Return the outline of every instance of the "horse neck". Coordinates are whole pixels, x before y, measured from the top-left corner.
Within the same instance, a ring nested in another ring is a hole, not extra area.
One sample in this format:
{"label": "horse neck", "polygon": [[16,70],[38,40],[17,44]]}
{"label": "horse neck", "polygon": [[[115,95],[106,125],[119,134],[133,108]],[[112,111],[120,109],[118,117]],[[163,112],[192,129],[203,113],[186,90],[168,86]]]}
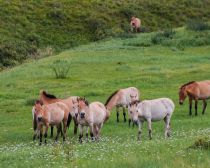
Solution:
{"label": "horse neck", "polygon": [[59,101],[61,100],[56,98],[54,99],[42,96],[41,99],[43,101],[43,105],[44,103],[45,105],[54,103]]}
{"label": "horse neck", "polygon": [[108,111],[111,111],[113,107],[117,105],[117,95],[114,95],[107,104],[106,107]]}

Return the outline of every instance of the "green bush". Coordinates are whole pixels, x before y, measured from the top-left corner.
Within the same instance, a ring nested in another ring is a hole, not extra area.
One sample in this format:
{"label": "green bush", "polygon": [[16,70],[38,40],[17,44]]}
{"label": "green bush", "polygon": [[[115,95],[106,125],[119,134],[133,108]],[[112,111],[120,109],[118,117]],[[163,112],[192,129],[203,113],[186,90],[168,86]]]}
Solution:
{"label": "green bush", "polygon": [[188,30],[199,31],[210,30],[210,25],[209,25],[206,23],[200,20],[190,20],[187,22],[187,26],[186,26]]}
{"label": "green bush", "polygon": [[161,44],[164,40],[168,39],[172,39],[174,37],[175,33],[175,31],[171,29],[167,29],[162,32],[157,33],[153,36],[151,38],[151,42],[154,44]]}
{"label": "green bush", "polygon": [[55,75],[56,78],[58,79],[62,79],[67,78],[68,72],[69,74],[70,66],[70,62],[66,60],[64,60],[58,59],[60,60],[55,60],[50,67],[53,71]]}

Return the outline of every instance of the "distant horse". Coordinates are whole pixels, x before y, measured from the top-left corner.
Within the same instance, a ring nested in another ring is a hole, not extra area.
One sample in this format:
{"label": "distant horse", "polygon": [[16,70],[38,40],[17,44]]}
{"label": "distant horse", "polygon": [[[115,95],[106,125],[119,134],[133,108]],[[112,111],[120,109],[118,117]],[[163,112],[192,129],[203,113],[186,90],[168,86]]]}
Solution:
{"label": "distant horse", "polygon": [[[126,122],[126,108],[130,102],[135,100],[139,100],[140,94],[139,90],[137,88],[133,87],[128,87],[130,88],[121,89],[114,92],[107,100],[105,104],[106,107],[108,111],[111,111],[116,105],[117,122],[119,122],[119,108],[121,107],[123,108],[124,122]],[[131,119],[129,119],[129,124],[130,126]]]}
{"label": "distant horse", "polygon": [[141,140],[141,135],[143,123],[145,121],[147,121],[149,132],[149,138],[152,139],[152,131],[151,122],[155,121],[159,121],[164,119],[165,123],[165,138],[170,136],[170,120],[174,110],[175,106],[172,100],[168,98],[158,98],[160,99],[147,100],[141,101],[143,102],[138,101],[134,101],[131,103],[130,103],[128,107],[130,115],[132,116],[133,122],[135,122],[138,126],[139,127],[138,134],[138,140]]}
{"label": "distant horse", "polygon": [[206,99],[210,98],[210,80],[205,80],[207,81],[192,81],[185,84],[180,87],[179,92],[179,104],[182,105],[184,101],[187,96],[189,97],[189,115],[192,115],[192,110],[191,112],[192,106],[192,102],[194,99],[195,103],[195,115],[197,115],[197,108],[198,100],[203,100],[203,108],[202,115],[203,113],[204,115],[207,104]]}
{"label": "distant horse", "polygon": [[[35,114],[36,118],[37,128],[39,136],[40,141],[40,145],[42,144],[43,126],[45,126],[44,134],[45,142],[46,144],[47,140],[46,142],[48,127],[51,126],[56,126],[57,128],[57,135],[55,140],[57,141],[58,138],[61,131],[61,123],[63,123],[63,141],[65,141],[66,137],[66,130],[70,123],[70,114],[67,107],[64,103],[60,102],[56,102],[51,104],[45,105],[39,100],[35,102],[34,109]],[[35,134],[34,137],[35,140],[37,134]]]}
{"label": "distant horse", "polygon": [[131,28],[131,31],[134,31],[135,29],[135,32],[140,32],[141,22],[141,20],[139,18],[133,17],[132,16],[130,24]]}
{"label": "distant horse", "polygon": [[[69,111],[71,115],[70,121],[73,117],[74,123],[74,134],[77,134],[77,130],[78,126],[75,115],[74,116],[73,101],[76,101],[77,97],[78,96],[72,96],[68,98],[64,99],[60,99],[56,97],[53,95],[49,94],[45,91],[40,91],[40,99],[43,103],[45,105],[57,102],[63,102],[67,106]],[[53,128],[51,128],[51,137],[53,133]]]}
{"label": "distant horse", "polygon": [[[102,103],[98,102],[93,102],[89,104],[87,100],[84,98],[78,98],[78,115],[77,120],[79,125],[80,133],[79,137],[79,141],[82,142],[83,132],[83,127],[85,126],[90,128],[90,133],[92,140],[95,136],[96,141],[97,140],[99,139],[100,132],[104,122],[107,118],[108,115],[109,117],[109,114],[105,107]],[[86,131],[86,135],[87,137],[87,133]]]}

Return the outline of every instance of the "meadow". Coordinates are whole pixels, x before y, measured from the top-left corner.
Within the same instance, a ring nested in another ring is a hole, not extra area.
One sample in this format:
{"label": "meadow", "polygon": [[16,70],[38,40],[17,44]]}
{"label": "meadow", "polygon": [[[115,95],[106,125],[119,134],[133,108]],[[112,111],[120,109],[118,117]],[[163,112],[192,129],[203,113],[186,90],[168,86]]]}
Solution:
{"label": "meadow", "polygon": [[[188,39],[201,39],[209,35],[210,31],[198,32],[187,31],[183,28],[178,28],[172,39],[167,39],[159,44],[154,45],[150,40],[156,33],[141,33],[132,38],[112,38],[67,50],[57,55],[41,59],[33,60],[29,60],[23,64],[10,69],[4,70],[0,74],[0,167],[84,167],[146,167],[150,168],[185,167],[185,168],[198,167],[207,168],[210,164],[210,148],[190,148],[197,141],[205,139],[210,139],[210,106],[207,107],[205,116],[201,114],[202,106],[201,101],[199,104],[198,116],[188,116],[188,103],[187,99],[182,107],[178,103],[178,95],[179,87],[183,84],[193,80],[205,80],[210,78],[209,72],[210,62],[210,45],[207,43],[192,43]],[[116,123],[116,113],[114,108],[111,114],[111,117],[102,129],[101,138],[100,142],[91,142],[80,144],[78,142],[78,136],[73,136],[73,123],[71,123],[67,136],[67,140],[64,144],[60,138],[58,143],[54,143],[54,140],[48,139],[48,144],[40,146],[37,141],[33,142],[32,137],[33,132],[32,125],[32,116],[31,111],[34,100],[38,98],[40,89],[44,89],[58,97],[64,98],[73,95],[84,96],[90,101],[100,101],[104,103],[111,93],[120,88],[130,87],[128,86],[135,86],[141,91],[141,99],[152,99],[162,97],[168,97],[172,99],[176,106],[171,122],[172,132],[172,136],[168,139],[164,139],[164,122],[153,123],[153,139],[149,141],[146,122],[143,128],[142,142],[137,142],[137,127],[129,127],[127,122],[123,124],[123,116],[120,112],[120,123]],[[54,74],[50,67],[55,60],[65,60],[70,62],[70,71],[68,77],[64,79],[56,79]]]}

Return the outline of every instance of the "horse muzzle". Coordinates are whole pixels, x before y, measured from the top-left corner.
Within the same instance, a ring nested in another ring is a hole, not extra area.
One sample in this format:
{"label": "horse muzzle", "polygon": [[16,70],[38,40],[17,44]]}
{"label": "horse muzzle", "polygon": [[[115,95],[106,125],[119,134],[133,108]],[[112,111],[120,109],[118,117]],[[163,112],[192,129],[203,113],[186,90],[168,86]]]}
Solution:
{"label": "horse muzzle", "polygon": [[42,121],[42,117],[38,117],[37,119],[39,123],[40,122]]}
{"label": "horse muzzle", "polygon": [[178,102],[180,103],[178,104],[183,105],[183,102],[181,101]]}
{"label": "horse muzzle", "polygon": [[81,119],[85,118],[85,113],[80,113],[80,117]]}

